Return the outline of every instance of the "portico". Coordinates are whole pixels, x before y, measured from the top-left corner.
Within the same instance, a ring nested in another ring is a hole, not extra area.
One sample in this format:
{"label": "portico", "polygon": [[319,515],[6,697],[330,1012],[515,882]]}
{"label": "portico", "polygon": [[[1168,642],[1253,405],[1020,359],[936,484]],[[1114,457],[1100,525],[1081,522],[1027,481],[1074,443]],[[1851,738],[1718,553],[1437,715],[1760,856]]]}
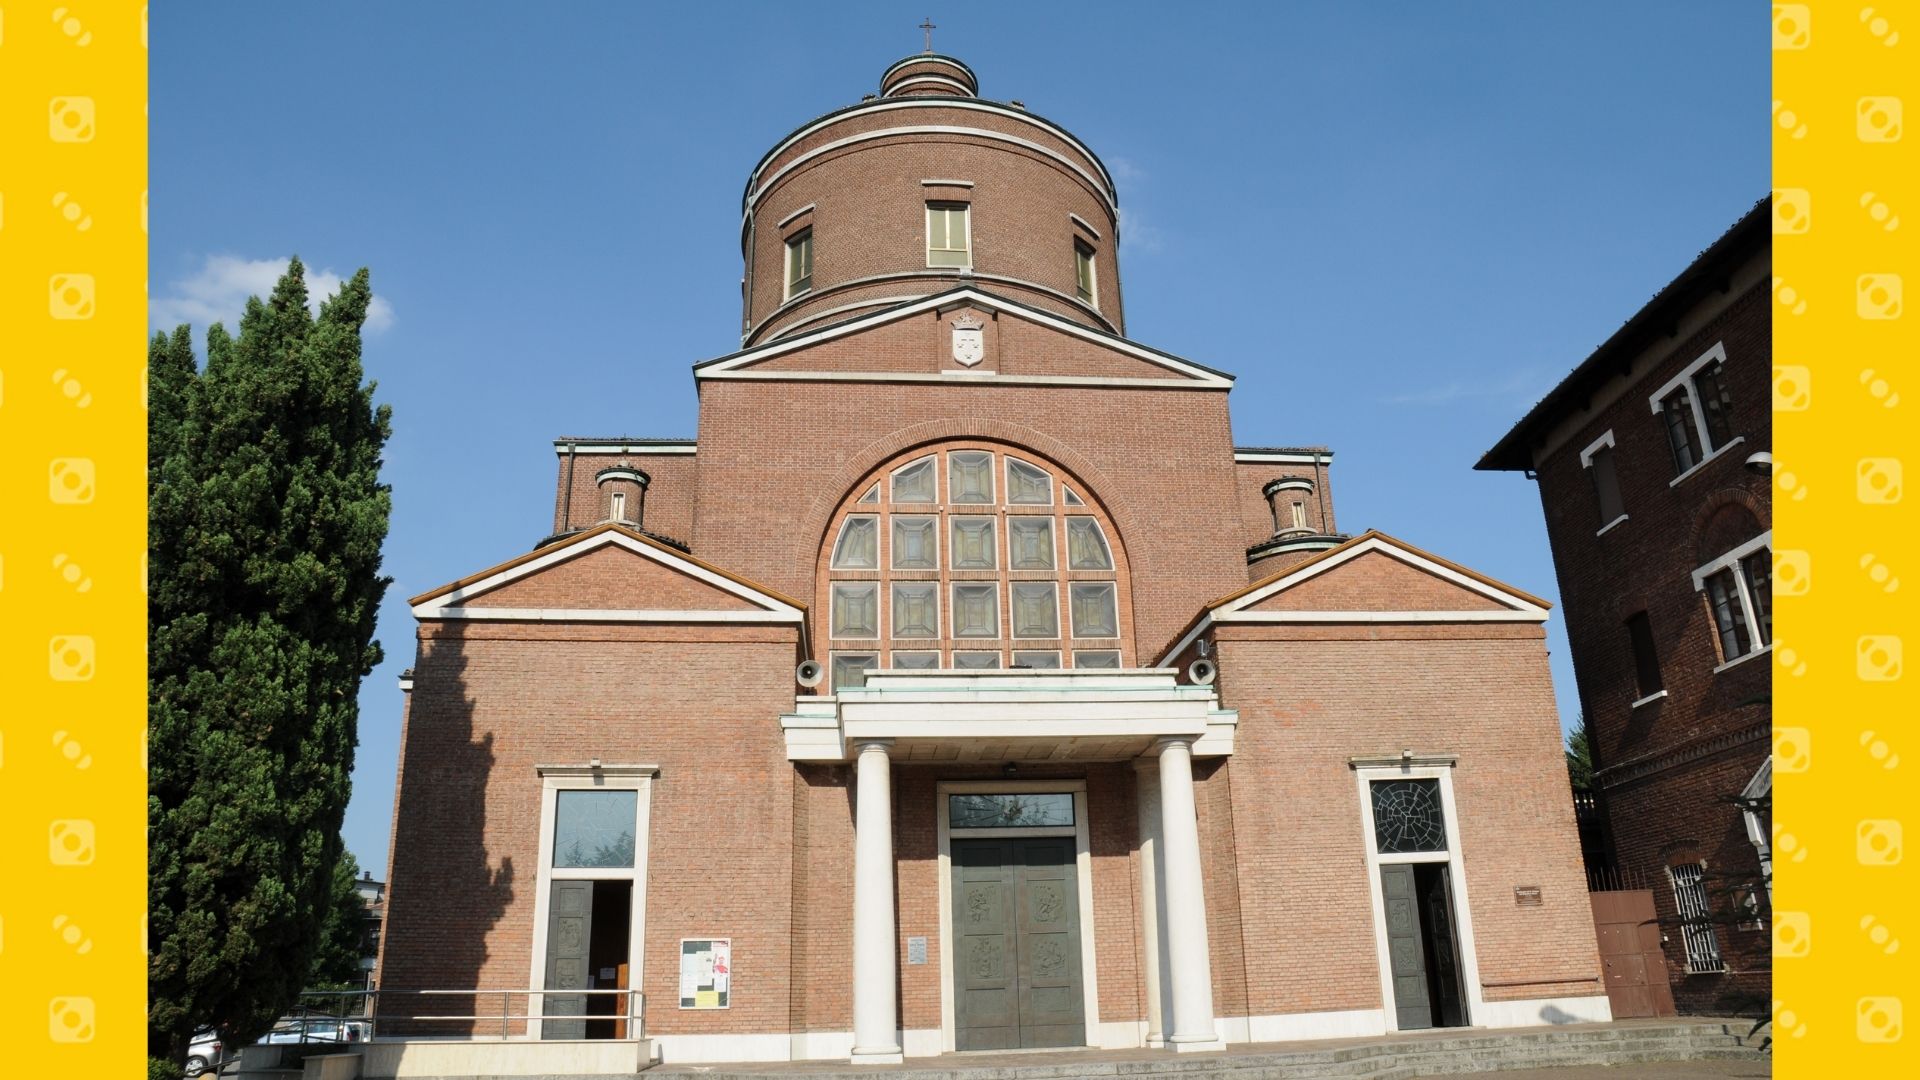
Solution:
{"label": "portico", "polygon": [[[1038,764],[1134,762],[1140,825],[1142,948],[1150,1011],[1146,1042],[1178,1051],[1220,1049],[1224,1044],[1216,1027],[1193,778],[1193,759],[1231,755],[1237,719],[1207,686],[1181,685],[1170,668],[1096,671],[873,671],[860,687],[843,687],[836,696],[802,698],[782,721],[790,761],[854,761],[853,1062],[899,1062],[904,1054],[899,1015],[898,927],[895,908],[893,774],[896,764]],[[1014,839],[1051,835],[1074,836],[1079,916],[1072,927],[1086,976],[1077,983],[1084,1045],[1101,1045],[1087,842],[1087,815],[1114,808],[1088,808],[1084,782],[1007,780],[940,785],[942,800],[957,792],[1061,792],[1074,798],[1070,824],[960,829],[941,804],[942,1050],[957,1049],[957,987],[949,905],[954,837]],[[975,971],[962,974],[999,977],[999,930],[992,931]],[[980,888],[979,918],[998,917],[1000,890],[990,881]],[[1023,995],[1035,972],[1024,966],[1018,981]],[[1012,906],[1026,912],[1027,902],[1008,891]],[[1057,1023],[1038,1037],[1060,1039]],[[1009,929],[1007,942],[1025,941]]]}

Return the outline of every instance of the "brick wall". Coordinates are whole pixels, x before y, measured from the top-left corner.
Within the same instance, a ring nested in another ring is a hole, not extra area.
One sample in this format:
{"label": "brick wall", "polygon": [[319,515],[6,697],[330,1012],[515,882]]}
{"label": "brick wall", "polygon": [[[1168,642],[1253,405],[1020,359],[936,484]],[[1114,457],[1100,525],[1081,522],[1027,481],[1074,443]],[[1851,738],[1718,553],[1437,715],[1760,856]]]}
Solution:
{"label": "brick wall", "polygon": [[[1348,757],[1416,751],[1459,755],[1453,779],[1481,982],[1526,984],[1486,988],[1488,1001],[1599,993],[1597,951],[1540,626],[1532,624],[1242,626],[1217,628],[1222,705],[1239,710],[1240,722],[1229,770],[1249,1014],[1378,1008],[1382,1005],[1357,782]],[[1515,907],[1515,885],[1540,885],[1545,903],[1538,907]],[[1385,672],[1416,673],[1410,678],[1382,677]]]}
{"label": "brick wall", "polygon": [[[792,705],[793,629],[776,627],[488,624],[424,623],[402,750],[405,766],[398,790],[381,986],[394,990],[530,986],[542,784],[536,765],[552,763],[656,763],[661,770],[652,788],[646,956],[647,1027],[653,1032],[786,1031],[789,1017],[792,794],[776,715]],[[730,935],[734,940],[734,1006],[724,1013],[676,1010],[679,938]]]}
{"label": "brick wall", "polygon": [[[1772,658],[1763,654],[1726,669],[1704,594],[1691,581],[1692,570],[1771,526],[1770,479],[1743,468],[1747,455],[1771,448],[1770,299],[1763,260],[1736,273],[1742,285],[1681,319],[1682,333],[1640,358],[1595,400],[1589,414],[1563,421],[1553,444],[1540,452],[1537,469],[1581,701],[1592,735],[1600,792],[1621,872],[1653,886],[1664,919],[1674,911],[1665,853],[1682,838],[1697,838],[1716,872],[1758,878],[1758,856],[1741,831],[1738,842],[1722,842],[1738,824],[1739,813],[1725,800],[1741,791],[1764,759]],[[1648,396],[1716,343],[1723,344],[1733,432],[1745,441],[1677,482],[1662,418],[1651,412]],[[1683,1010],[1726,1011],[1753,988],[1753,976],[1685,976],[1681,935],[1670,929],[1666,949],[1677,1003]],[[1609,429],[1614,433],[1616,469],[1627,520],[1596,537],[1601,522],[1591,479],[1578,454]],[[1645,611],[1654,639],[1665,697],[1634,708],[1640,695],[1626,619]],[[1734,933],[1738,954],[1730,962],[1750,972],[1768,969],[1765,934]],[[1744,740],[1739,750],[1725,750],[1728,740]]]}

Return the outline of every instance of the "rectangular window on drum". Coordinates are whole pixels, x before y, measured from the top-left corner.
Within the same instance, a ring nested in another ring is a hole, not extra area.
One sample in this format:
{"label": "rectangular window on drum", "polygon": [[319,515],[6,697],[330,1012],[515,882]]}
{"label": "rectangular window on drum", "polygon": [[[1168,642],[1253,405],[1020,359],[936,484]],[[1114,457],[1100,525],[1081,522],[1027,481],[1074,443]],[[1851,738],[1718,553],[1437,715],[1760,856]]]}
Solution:
{"label": "rectangular window on drum", "polygon": [[969,207],[961,203],[927,203],[927,265],[931,267],[966,267],[971,265]]}
{"label": "rectangular window on drum", "polygon": [[813,255],[813,245],[810,227],[793,236],[786,242],[787,297],[791,298],[810,289]]}
{"label": "rectangular window on drum", "polygon": [[1076,239],[1074,245],[1077,298],[1088,304],[1097,306],[1095,256],[1093,248],[1084,242]]}

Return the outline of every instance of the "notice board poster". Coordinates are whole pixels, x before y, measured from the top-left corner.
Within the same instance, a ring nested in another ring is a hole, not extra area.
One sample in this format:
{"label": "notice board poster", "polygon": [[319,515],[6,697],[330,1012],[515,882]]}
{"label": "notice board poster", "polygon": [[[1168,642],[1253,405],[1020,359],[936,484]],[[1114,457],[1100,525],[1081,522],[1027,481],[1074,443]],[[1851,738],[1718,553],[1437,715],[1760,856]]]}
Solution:
{"label": "notice board poster", "polygon": [[684,1009],[725,1009],[730,1007],[731,942],[729,938],[682,939],[680,945],[679,1008]]}

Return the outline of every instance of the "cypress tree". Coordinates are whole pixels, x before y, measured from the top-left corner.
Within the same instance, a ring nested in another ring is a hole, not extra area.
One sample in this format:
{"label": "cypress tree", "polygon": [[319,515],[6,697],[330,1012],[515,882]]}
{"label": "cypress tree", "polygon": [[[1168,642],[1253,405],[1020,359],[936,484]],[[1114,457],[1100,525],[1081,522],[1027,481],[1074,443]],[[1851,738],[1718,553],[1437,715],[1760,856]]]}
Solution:
{"label": "cypress tree", "polygon": [[356,736],[358,683],[381,658],[373,636],[377,607],[389,581],[379,573],[391,493],[378,477],[391,414],[363,381],[360,332],[372,294],[364,268],[311,317],[302,264],[295,258],[267,301],[250,300],[235,338],[217,323],[208,330],[205,368],[195,371],[188,328],[153,339],[150,352],[149,1054],[181,1063],[192,1031],[211,1023],[231,1042],[252,1042],[294,1004],[315,956],[332,899]]}

